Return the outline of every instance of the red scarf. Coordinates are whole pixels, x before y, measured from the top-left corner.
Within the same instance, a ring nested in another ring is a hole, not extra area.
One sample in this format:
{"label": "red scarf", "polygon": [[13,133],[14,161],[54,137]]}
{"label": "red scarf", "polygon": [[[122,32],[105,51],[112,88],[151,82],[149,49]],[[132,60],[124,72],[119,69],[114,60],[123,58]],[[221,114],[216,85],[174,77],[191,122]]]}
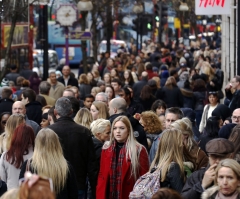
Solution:
{"label": "red scarf", "polygon": [[120,150],[118,158],[118,162],[116,156],[116,142],[114,142],[111,148],[113,153],[111,161],[110,184],[110,190],[109,199],[120,199],[121,187],[121,179],[123,162],[125,158],[126,152],[126,145],[124,144]]}

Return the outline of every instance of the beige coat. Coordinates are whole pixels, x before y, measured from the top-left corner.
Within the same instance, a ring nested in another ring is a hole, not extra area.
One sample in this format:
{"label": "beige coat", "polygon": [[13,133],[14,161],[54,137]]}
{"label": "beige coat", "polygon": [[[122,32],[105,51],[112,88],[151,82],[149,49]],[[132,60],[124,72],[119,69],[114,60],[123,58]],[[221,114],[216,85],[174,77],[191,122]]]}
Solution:
{"label": "beige coat", "polygon": [[49,96],[55,99],[56,100],[61,97],[62,97],[63,92],[65,88],[65,87],[62,83],[58,82],[57,83],[55,87],[55,90],[53,86],[52,85],[49,93]]}

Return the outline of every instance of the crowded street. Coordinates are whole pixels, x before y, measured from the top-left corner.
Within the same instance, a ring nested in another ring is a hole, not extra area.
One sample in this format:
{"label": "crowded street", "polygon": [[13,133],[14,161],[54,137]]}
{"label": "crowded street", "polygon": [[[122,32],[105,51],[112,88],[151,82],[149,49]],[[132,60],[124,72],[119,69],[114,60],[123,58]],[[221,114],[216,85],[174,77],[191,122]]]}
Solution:
{"label": "crowded street", "polygon": [[11,1],[0,0],[1,13],[0,90],[0,199],[240,199],[240,99],[239,36],[237,23],[238,5],[234,0],[227,2],[223,0],[215,1],[200,0],[168,1],[163,0],[127,2],[97,2],[88,0],[72,1],[63,0]]}

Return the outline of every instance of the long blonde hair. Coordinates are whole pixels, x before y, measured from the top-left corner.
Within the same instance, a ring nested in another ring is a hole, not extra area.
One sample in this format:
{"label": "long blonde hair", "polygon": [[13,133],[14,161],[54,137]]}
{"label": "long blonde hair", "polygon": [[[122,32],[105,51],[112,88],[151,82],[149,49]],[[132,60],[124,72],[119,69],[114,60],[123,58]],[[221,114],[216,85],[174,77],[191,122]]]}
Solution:
{"label": "long blonde hair", "polygon": [[127,162],[129,158],[131,161],[131,175],[133,175],[135,180],[139,177],[139,166],[140,168],[139,161],[139,155],[141,150],[146,150],[142,145],[137,142],[134,136],[133,131],[131,124],[129,120],[126,116],[119,116],[113,121],[111,129],[110,141],[107,147],[108,148],[112,145],[115,140],[113,132],[114,127],[116,123],[116,122],[120,121],[124,123],[126,126],[129,133],[126,143],[126,160]]}
{"label": "long blonde hair", "polygon": [[107,119],[109,118],[109,114],[107,105],[103,102],[99,101],[95,101],[91,104],[94,105],[99,112],[97,120],[98,119],[103,118],[103,119]]}
{"label": "long blonde hair", "polygon": [[184,118],[177,120],[170,125],[170,127],[172,127],[176,129],[178,129],[183,133],[181,134],[186,134],[188,135],[187,146],[186,146],[189,152],[191,150],[194,144],[193,139],[192,123],[191,122],[187,117],[184,117]]}
{"label": "long blonde hair", "polygon": [[166,178],[166,176],[172,162],[174,162],[178,164],[180,168],[181,174],[181,176],[184,178],[183,156],[183,152],[182,133],[177,129],[166,129],[162,134],[157,152],[153,161],[150,167],[150,172],[152,170],[151,169],[157,167],[157,168],[161,168],[161,182],[163,182]]}
{"label": "long blonde hair", "polygon": [[45,129],[40,130],[37,135],[35,141],[35,147],[34,152],[32,158],[32,163],[31,165],[35,171],[37,171],[38,175],[48,177],[52,179],[55,193],[58,193],[63,189],[67,180],[68,171],[69,171],[68,165],[66,159],[64,158],[62,148],[58,137],[56,133],[52,130],[48,128],[43,128]]}
{"label": "long blonde hair", "polygon": [[22,114],[15,114],[11,115],[8,119],[5,127],[6,139],[6,149],[9,150],[12,138],[14,131],[20,124],[25,123],[25,116]]}
{"label": "long blonde hair", "polygon": [[86,127],[86,128],[90,129],[90,126],[93,121],[93,118],[91,112],[86,108],[81,108],[77,113],[75,117],[74,116],[74,120],[76,123]]}

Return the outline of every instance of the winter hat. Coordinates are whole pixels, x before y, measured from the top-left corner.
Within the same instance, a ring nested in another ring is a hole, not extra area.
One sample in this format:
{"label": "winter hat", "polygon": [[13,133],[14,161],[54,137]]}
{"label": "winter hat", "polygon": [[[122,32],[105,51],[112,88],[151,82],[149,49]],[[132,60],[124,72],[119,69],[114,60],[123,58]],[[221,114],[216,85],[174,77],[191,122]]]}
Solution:
{"label": "winter hat", "polygon": [[238,124],[231,123],[229,124],[224,125],[220,130],[219,129],[218,135],[221,139],[222,138],[228,139],[232,131],[232,129]]}
{"label": "winter hat", "polygon": [[196,116],[194,111],[190,108],[181,108],[182,111],[184,115],[184,117],[190,118],[188,119],[192,122],[195,122]]}
{"label": "winter hat", "polygon": [[216,116],[221,118],[223,121],[227,118],[231,116],[232,113],[231,112],[230,108],[223,104],[219,104],[214,110],[213,109],[212,116]]}

